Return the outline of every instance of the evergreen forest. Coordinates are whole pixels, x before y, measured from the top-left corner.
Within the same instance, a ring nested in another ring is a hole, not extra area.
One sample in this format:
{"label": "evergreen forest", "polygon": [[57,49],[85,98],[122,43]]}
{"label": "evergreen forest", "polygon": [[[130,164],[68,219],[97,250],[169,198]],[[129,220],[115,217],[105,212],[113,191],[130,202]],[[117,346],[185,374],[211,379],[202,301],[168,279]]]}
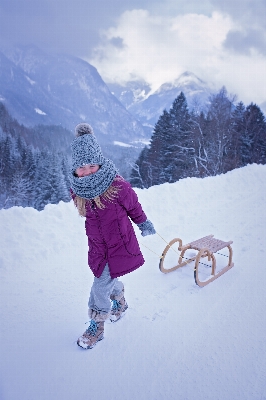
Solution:
{"label": "evergreen forest", "polygon": [[[13,206],[33,207],[40,211],[49,203],[56,204],[60,201],[70,201],[69,187],[70,187],[68,175],[69,171],[69,161],[64,150],[69,146],[70,138],[70,133],[61,127],[53,126],[39,126],[32,128],[28,128],[20,124],[10,116],[3,104],[0,103],[0,208],[9,208]],[[56,142],[59,141],[62,151],[56,151]]]}
{"label": "evergreen forest", "polygon": [[266,164],[266,123],[264,115],[258,106],[252,103],[246,107],[241,101],[235,105],[234,99],[230,99],[224,86],[219,92],[211,97],[207,110],[199,112],[189,111],[185,95],[181,92],[174,101],[169,111],[164,110],[156,124],[152,135],[150,145],[144,148],[132,168],[130,181],[133,187],[145,188],[167,182],[172,183],[187,177],[197,177],[201,178],[225,173],[231,170],[253,163]]}
{"label": "evergreen forest", "polygon": [[[201,178],[225,173],[236,168],[240,168],[248,164],[266,164],[266,121],[264,115],[258,106],[252,103],[246,107],[241,101],[237,103],[228,96],[226,89],[222,88],[219,92],[211,97],[206,111],[189,111],[185,95],[181,92],[174,101],[169,111],[165,109],[155,125],[149,146],[144,147],[132,167],[130,182],[133,187],[145,188],[167,182],[172,183],[187,177],[197,177]],[[48,204],[56,204],[60,201],[70,201],[69,169],[70,151],[70,144],[73,139],[73,133],[60,126],[44,126],[26,127],[20,124],[10,116],[4,105],[0,102],[0,208],[9,208],[13,206],[33,207],[40,211]],[[108,158],[112,158],[112,154],[107,154]]]}

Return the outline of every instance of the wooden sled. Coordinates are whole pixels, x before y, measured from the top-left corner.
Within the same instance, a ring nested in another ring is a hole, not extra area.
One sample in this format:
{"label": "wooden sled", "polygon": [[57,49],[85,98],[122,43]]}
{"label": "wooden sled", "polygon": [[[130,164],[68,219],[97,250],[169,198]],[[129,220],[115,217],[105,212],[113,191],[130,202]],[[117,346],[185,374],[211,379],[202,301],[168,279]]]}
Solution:
{"label": "wooden sled", "polygon": [[[188,264],[193,261],[195,261],[194,274],[195,283],[202,288],[219,277],[233,267],[235,265],[232,261],[233,252],[231,247],[232,241],[227,242],[217,239],[213,237],[215,235],[210,235],[205,237],[204,237],[185,245],[182,245],[182,239],[176,238],[169,242],[169,243],[164,250],[161,257],[159,267],[160,271],[164,273],[168,273]],[[178,249],[180,253],[177,265],[171,268],[167,269],[164,268],[164,260],[166,255],[168,251],[175,242],[179,242],[179,246]],[[204,281],[200,281],[198,275],[198,269],[200,261],[204,257],[208,257],[208,261],[212,261],[211,272],[211,277]],[[229,258],[228,265],[226,266],[217,273],[216,272],[216,260],[214,254],[218,251],[227,247],[229,251]],[[191,258],[183,257],[188,249],[193,249],[198,251],[197,255]]]}

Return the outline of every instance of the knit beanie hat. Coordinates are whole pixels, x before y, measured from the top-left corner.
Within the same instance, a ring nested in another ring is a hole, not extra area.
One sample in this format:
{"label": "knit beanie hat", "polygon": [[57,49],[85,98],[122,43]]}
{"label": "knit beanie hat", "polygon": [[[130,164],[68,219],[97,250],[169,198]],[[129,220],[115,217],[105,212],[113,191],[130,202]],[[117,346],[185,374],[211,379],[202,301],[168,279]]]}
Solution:
{"label": "knit beanie hat", "polygon": [[[113,162],[103,156],[100,146],[97,141],[92,128],[88,123],[81,123],[76,126],[75,131],[76,138],[74,140],[71,145],[72,155],[72,165],[70,179],[73,192],[80,197],[88,199],[92,199],[104,193],[113,181],[118,172]],[[90,175],[78,178],[75,173],[76,169],[87,164],[96,164],[100,165],[100,169],[97,172]]]}
{"label": "knit beanie hat", "polygon": [[73,163],[72,165],[73,171],[80,167],[89,164],[97,164],[102,165],[104,162],[104,158],[100,147],[96,139],[91,126],[85,123],[80,123],[82,124],[77,125],[75,129],[75,133],[76,139],[72,142],[71,146],[72,152],[72,159]]}

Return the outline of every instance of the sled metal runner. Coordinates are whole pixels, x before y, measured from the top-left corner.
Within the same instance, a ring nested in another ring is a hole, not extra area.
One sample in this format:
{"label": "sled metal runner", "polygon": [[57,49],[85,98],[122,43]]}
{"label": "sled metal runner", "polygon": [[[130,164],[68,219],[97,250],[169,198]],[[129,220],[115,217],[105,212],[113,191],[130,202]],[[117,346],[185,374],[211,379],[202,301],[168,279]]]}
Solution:
{"label": "sled metal runner", "polygon": [[[160,260],[159,267],[160,271],[164,273],[168,273],[173,271],[194,261],[195,261],[194,274],[195,283],[202,288],[219,277],[233,267],[235,265],[232,261],[233,252],[231,247],[232,241],[226,242],[214,238],[214,235],[210,235],[194,241],[185,245],[182,245],[182,241],[180,238],[176,238],[170,241],[165,248],[163,252]],[[176,241],[180,243],[178,249],[180,253],[177,265],[173,267],[168,269],[164,268],[164,262],[166,254]],[[212,261],[210,278],[204,281],[200,281],[198,272],[200,260],[205,257],[208,257],[208,262]],[[228,248],[229,253],[228,258],[228,264],[216,273],[216,259],[214,254],[220,250],[225,249],[223,248]],[[188,258],[185,257],[185,252],[190,249],[193,249],[199,252],[194,257]]]}

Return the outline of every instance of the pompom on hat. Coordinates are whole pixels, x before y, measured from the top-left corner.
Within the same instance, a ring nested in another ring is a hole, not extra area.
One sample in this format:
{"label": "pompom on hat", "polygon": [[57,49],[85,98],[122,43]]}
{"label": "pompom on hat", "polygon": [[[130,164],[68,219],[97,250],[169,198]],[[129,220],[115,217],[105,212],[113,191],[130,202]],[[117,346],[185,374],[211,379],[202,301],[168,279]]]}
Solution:
{"label": "pompom on hat", "polygon": [[[75,138],[71,145],[72,155],[72,165],[70,178],[72,189],[76,195],[88,199],[92,199],[104,193],[113,181],[118,172],[113,162],[103,156],[100,146],[97,141],[92,128],[88,123],[79,123],[75,129]],[[100,169],[96,173],[80,178],[75,175],[75,170],[81,166],[95,164],[100,165]]]}
{"label": "pompom on hat", "polygon": [[75,128],[75,136],[78,137],[87,134],[94,134],[93,129],[90,124],[84,123],[79,123]]}

